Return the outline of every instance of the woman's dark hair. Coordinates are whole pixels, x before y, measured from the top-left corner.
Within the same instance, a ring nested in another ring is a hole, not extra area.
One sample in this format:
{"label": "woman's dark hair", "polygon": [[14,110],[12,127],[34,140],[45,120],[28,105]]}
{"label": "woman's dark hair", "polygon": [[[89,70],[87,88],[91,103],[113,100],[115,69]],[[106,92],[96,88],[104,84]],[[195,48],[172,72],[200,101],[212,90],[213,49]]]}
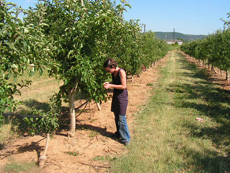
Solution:
{"label": "woman's dark hair", "polygon": [[103,65],[104,68],[108,67],[112,68],[115,67],[116,68],[117,67],[117,63],[114,59],[110,58],[106,60]]}

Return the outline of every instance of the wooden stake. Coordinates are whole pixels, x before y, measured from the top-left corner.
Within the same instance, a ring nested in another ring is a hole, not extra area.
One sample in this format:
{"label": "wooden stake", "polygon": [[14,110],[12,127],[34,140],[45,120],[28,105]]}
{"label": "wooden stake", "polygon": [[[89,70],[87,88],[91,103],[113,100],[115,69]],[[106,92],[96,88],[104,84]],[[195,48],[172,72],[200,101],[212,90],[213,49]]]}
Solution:
{"label": "wooden stake", "polygon": [[49,133],[47,133],[46,142],[45,149],[43,155],[39,157],[39,167],[42,168],[44,167],[45,162],[47,158],[46,155],[48,148],[50,138]]}
{"label": "wooden stake", "polygon": [[101,111],[102,110],[100,104],[98,103],[96,103],[98,110]]}
{"label": "wooden stake", "polygon": [[226,73],[226,80],[229,81],[229,70],[227,70]]}

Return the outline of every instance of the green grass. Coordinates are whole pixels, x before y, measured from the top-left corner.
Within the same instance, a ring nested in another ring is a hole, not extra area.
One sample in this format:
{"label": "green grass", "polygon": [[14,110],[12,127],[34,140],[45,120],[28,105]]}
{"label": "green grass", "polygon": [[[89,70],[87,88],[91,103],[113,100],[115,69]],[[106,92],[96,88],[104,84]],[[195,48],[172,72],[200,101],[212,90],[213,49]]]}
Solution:
{"label": "green grass", "polygon": [[172,50],[170,51],[175,50],[179,50],[180,49],[180,45],[178,44],[171,44],[173,45],[169,45],[169,50]]}
{"label": "green grass", "polygon": [[112,161],[117,159],[117,157],[103,156],[97,156],[93,158],[93,161]]}
{"label": "green grass", "polygon": [[[26,72],[22,76],[18,76],[15,80],[13,76],[10,77],[9,82],[19,82],[22,80],[31,80],[32,84],[27,87],[25,87],[18,90],[20,90],[22,95],[16,94],[14,96],[15,100],[19,101],[20,103],[14,113],[17,113],[27,115],[31,115],[33,111],[31,108],[33,107],[37,109],[41,109],[45,111],[49,110],[49,100],[53,95],[59,91],[59,86],[61,85],[61,81],[59,81],[54,78],[49,78],[49,76],[47,70],[45,70],[41,77],[38,72],[31,76]],[[25,124],[22,118],[20,117],[10,117],[6,118],[5,116],[4,121],[2,128],[1,126],[0,129],[0,149],[4,147],[4,145],[17,135],[23,133],[26,129]],[[65,106],[68,104],[62,104]]]}
{"label": "green grass", "polygon": [[79,154],[78,150],[77,152],[73,152],[69,151],[68,152],[64,152],[67,154],[73,156],[78,156]]}
{"label": "green grass", "polygon": [[21,91],[21,95],[17,94],[13,95],[15,96],[13,97],[21,103],[16,111],[16,112],[23,113],[29,113],[31,107],[33,106],[37,108],[38,109],[42,109],[46,110],[49,100],[53,95],[59,91],[59,87],[62,82],[57,80],[54,77],[50,78],[47,70],[45,70],[40,76],[39,72],[35,72],[31,77],[28,72],[25,72],[22,76],[18,76],[15,80],[13,76],[10,77],[9,82],[19,82],[22,80],[29,80],[33,83],[27,87],[25,87],[18,89]]}
{"label": "green grass", "polygon": [[29,163],[24,162],[22,163],[16,162],[12,162],[7,164],[6,163],[4,170],[4,172],[9,173],[17,173],[21,172],[19,173],[26,172],[36,172],[34,171],[38,169],[36,164],[35,162]]}
{"label": "green grass", "polygon": [[151,83],[147,83],[146,86],[153,86],[155,84]]}
{"label": "green grass", "polygon": [[7,123],[9,124],[4,124],[4,125],[0,127],[0,150],[3,149],[4,145],[11,139],[16,136],[16,133],[14,132],[15,130],[13,131],[11,122]]}
{"label": "green grass", "polygon": [[98,135],[99,135],[99,132],[94,131],[90,131],[89,133],[89,137],[92,139]]}
{"label": "green grass", "polygon": [[37,81],[41,81],[45,80],[49,78],[49,75],[47,70],[46,70],[41,74],[38,72],[33,73],[35,74],[29,75],[29,72],[27,71],[25,71],[23,75],[19,76],[18,75],[16,79],[13,75],[11,76],[10,77],[9,82],[13,82],[12,83],[16,82],[20,82],[22,80],[26,80]]}
{"label": "green grass", "polygon": [[[131,144],[128,148],[129,152],[113,162],[111,172],[136,172],[155,172],[159,173],[176,172],[226,172],[230,171],[230,161],[229,157],[230,145],[230,117],[229,92],[223,90],[215,84],[212,84],[208,79],[206,71],[198,69],[195,65],[188,63],[178,52],[171,52],[167,65],[162,69],[160,78],[154,88],[153,95],[141,113],[137,115],[134,134],[132,138]],[[203,118],[204,122],[195,121],[197,117]]]}

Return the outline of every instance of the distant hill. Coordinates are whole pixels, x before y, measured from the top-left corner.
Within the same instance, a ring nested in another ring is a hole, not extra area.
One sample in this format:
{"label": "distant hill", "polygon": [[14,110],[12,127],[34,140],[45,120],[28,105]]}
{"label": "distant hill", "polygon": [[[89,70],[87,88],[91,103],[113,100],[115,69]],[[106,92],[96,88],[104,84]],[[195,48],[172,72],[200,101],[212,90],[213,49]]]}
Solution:
{"label": "distant hill", "polygon": [[[175,39],[181,38],[185,41],[190,41],[204,38],[206,36],[204,35],[193,35],[183,34],[181,33],[175,32]],[[173,40],[173,32],[155,32],[156,37],[164,40]]]}

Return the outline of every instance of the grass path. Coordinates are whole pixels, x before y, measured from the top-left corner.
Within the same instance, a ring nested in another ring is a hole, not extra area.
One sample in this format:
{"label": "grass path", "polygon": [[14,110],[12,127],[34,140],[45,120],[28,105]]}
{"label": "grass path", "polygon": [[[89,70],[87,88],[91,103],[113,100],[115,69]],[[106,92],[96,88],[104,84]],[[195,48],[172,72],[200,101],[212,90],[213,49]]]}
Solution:
{"label": "grass path", "polygon": [[[230,150],[230,111],[229,92],[223,90],[218,86],[210,82],[205,71],[197,68],[194,64],[189,64],[181,54],[176,51],[171,51],[167,65],[161,69],[161,77],[154,86],[153,95],[146,106],[141,113],[136,115],[136,120],[135,131],[133,136],[131,145],[129,147],[129,153],[112,163],[112,172],[163,172],[230,172],[230,160],[229,156]],[[195,121],[197,117],[203,118],[204,122]]]}

